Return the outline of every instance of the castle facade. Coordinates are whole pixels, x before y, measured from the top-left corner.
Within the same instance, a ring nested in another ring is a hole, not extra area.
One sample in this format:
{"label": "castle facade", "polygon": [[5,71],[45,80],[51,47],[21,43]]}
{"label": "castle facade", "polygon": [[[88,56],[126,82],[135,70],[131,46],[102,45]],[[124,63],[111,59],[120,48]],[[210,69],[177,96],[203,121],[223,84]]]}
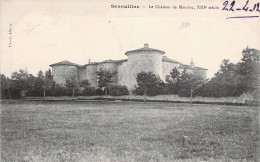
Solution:
{"label": "castle facade", "polygon": [[190,65],[186,65],[174,60],[164,56],[165,52],[157,49],[149,48],[149,44],[144,44],[144,47],[139,49],[128,51],[124,54],[127,56],[127,59],[119,60],[107,60],[100,62],[88,62],[88,64],[83,65],[79,65],[68,61],[64,61],[52,64],[51,63],[53,77],[55,82],[62,85],[66,84],[66,80],[72,77],[76,77],[80,80],[88,80],[91,85],[89,86],[97,88],[98,86],[98,82],[96,72],[101,68],[107,71],[117,71],[116,75],[113,79],[113,84],[118,85],[126,86],[130,91],[133,90],[136,84],[136,74],[142,71],[148,72],[152,72],[157,75],[165,82],[170,76],[170,71],[176,67],[181,73],[185,69],[189,73],[197,74],[206,81],[207,75],[207,69],[195,66],[193,61],[191,61]]}

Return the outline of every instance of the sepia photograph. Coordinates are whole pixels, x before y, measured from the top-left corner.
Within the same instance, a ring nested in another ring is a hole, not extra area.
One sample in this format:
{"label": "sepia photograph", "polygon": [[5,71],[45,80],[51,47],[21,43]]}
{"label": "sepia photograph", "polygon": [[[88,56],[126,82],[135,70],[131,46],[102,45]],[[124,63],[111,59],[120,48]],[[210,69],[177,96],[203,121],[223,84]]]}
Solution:
{"label": "sepia photograph", "polygon": [[164,0],[160,1],[148,0],[77,0],[73,1],[65,0],[2,0],[0,4],[0,79],[1,90],[0,94],[1,124],[1,162],[57,162],[61,161],[72,162],[84,162],[159,161],[259,161],[260,147],[259,137],[260,79],[260,0],[227,1],[221,0],[210,1],[198,0]]}

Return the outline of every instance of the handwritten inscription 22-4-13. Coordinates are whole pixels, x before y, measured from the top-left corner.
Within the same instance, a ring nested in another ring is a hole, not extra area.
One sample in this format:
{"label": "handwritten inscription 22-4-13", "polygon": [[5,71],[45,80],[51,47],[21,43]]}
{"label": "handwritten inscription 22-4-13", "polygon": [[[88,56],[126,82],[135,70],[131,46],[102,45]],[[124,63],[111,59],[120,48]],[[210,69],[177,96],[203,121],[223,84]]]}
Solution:
{"label": "handwritten inscription 22-4-13", "polygon": [[249,0],[247,0],[245,4],[242,6],[236,8],[236,2],[235,0],[233,1],[229,4],[229,1],[225,1],[223,4],[223,9],[221,10],[229,11],[233,11],[234,13],[235,9],[237,11],[243,10],[241,11],[249,12],[247,11],[251,12],[255,11],[256,12],[260,12],[260,4],[259,2],[257,3],[252,4],[254,5],[250,4],[252,5],[249,4]]}

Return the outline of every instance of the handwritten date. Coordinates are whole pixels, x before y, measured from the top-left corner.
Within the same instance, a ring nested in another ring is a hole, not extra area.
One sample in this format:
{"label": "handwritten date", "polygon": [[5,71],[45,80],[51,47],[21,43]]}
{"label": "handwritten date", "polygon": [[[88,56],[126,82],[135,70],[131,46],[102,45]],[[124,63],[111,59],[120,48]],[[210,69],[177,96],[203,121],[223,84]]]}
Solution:
{"label": "handwritten date", "polygon": [[238,11],[241,10],[246,12],[250,11],[248,12],[254,12],[252,11],[259,12],[260,12],[260,4],[259,2],[254,4],[253,7],[254,8],[249,9],[248,4],[249,4],[249,0],[246,1],[245,5],[241,8],[235,8],[236,1],[235,0],[231,2],[229,7],[229,1],[225,1],[223,4],[223,9],[221,10],[232,11],[234,12],[236,10]]}

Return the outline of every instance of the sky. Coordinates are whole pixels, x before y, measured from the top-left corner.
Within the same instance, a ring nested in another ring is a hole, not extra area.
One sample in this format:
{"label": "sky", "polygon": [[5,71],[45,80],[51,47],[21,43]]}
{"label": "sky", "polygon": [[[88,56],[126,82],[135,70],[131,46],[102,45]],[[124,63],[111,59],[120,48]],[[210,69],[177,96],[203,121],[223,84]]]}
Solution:
{"label": "sky", "polygon": [[[96,62],[111,59],[115,60],[127,58],[125,52],[132,49],[142,48],[145,43],[149,43],[149,47],[165,51],[165,55],[170,58],[189,65],[192,58],[196,65],[208,69],[208,78],[212,77],[218,70],[222,60],[227,59],[235,63],[239,61],[242,57],[241,53],[244,48],[248,47],[260,49],[260,24],[259,19],[238,19],[226,20],[223,13],[215,14],[214,12],[196,13],[168,11],[143,9],[139,10],[113,9],[109,8],[110,3],[119,2],[125,3],[125,1],[105,1],[101,0],[97,2],[89,0],[85,1],[41,1],[22,0],[18,1],[5,0],[1,1],[0,16],[1,27],[0,30],[0,53],[1,73],[10,76],[12,72],[22,69],[26,70],[34,75],[40,70],[44,71],[48,69],[50,64],[66,60],[82,65],[87,63],[89,59]],[[12,47],[8,46],[10,42],[10,24],[12,24]],[[145,6],[148,1],[142,1]],[[156,2],[150,1],[151,5]]]}

